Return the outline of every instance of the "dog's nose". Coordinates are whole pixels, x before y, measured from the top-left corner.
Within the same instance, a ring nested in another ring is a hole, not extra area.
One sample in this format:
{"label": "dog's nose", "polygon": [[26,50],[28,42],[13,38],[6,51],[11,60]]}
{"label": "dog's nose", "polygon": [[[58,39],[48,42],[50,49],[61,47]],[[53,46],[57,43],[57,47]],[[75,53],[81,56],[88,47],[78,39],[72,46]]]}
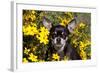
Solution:
{"label": "dog's nose", "polygon": [[60,43],[61,41],[61,39],[59,38],[57,38],[57,43]]}

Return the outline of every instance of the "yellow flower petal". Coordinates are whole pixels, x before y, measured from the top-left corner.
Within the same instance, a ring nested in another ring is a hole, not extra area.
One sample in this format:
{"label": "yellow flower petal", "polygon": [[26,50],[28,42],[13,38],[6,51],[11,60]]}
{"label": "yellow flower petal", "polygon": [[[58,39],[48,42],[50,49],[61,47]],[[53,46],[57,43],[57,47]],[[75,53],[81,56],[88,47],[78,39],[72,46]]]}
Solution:
{"label": "yellow flower petal", "polygon": [[52,58],[55,60],[59,60],[60,58],[58,54],[56,53],[57,54],[53,54]]}

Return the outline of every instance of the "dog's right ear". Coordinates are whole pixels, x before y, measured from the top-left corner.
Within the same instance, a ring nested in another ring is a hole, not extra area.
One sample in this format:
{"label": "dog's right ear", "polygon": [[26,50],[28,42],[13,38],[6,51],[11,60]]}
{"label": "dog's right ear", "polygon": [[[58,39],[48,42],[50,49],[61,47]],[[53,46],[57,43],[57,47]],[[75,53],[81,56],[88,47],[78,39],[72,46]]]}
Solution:
{"label": "dog's right ear", "polygon": [[44,26],[49,30],[52,28],[52,22],[48,19],[45,17],[43,17],[43,21],[42,21]]}

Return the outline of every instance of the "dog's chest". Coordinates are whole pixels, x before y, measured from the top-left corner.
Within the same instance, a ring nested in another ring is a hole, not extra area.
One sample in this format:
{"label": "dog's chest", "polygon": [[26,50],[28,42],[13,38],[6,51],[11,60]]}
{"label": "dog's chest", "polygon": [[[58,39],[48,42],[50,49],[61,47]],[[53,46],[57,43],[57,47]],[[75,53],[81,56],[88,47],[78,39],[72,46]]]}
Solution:
{"label": "dog's chest", "polygon": [[65,58],[70,59],[71,51],[71,49],[68,49],[67,47],[65,48],[62,49],[64,50],[58,51],[53,52],[56,53],[59,55],[60,59],[61,60],[65,60]]}

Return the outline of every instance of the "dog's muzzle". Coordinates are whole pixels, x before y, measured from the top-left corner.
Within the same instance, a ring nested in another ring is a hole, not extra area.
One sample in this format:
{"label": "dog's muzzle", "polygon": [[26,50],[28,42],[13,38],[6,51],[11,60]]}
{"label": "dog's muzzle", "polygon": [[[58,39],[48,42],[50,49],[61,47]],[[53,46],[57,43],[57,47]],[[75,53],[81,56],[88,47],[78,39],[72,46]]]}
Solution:
{"label": "dog's muzzle", "polygon": [[61,38],[58,37],[56,40],[57,45],[58,44],[61,44]]}

